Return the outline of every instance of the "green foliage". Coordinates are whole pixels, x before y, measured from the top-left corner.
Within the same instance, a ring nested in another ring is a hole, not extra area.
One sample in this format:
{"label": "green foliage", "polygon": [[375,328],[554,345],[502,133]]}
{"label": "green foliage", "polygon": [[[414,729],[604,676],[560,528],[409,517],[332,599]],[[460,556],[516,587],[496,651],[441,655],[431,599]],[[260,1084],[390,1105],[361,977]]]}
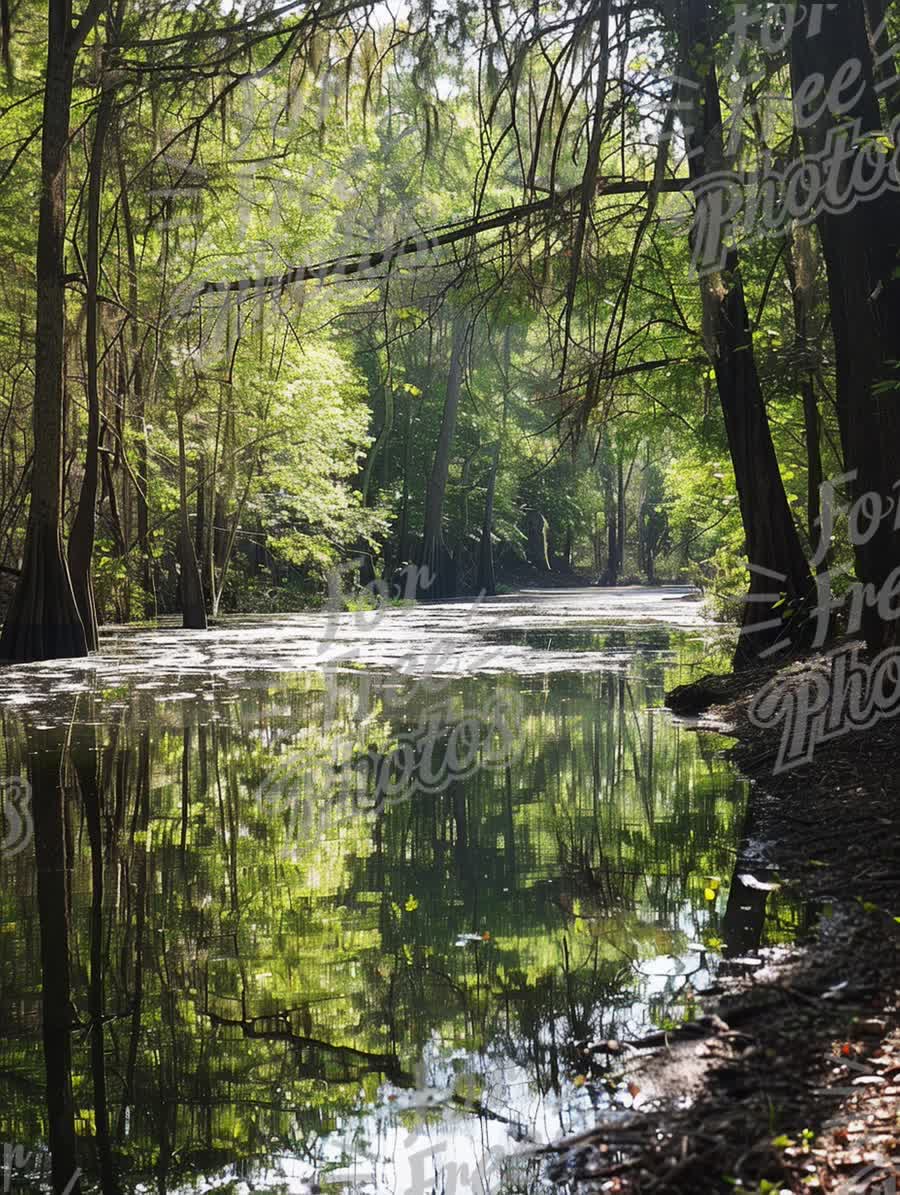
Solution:
{"label": "green foliage", "polygon": [[[651,217],[645,198],[625,204],[598,177],[577,261],[572,204],[488,234],[329,278],[198,294],[205,280],[249,280],[359,252],[471,218],[473,193],[483,213],[584,183],[591,100],[574,75],[552,72],[540,38],[506,47],[499,28],[484,42],[478,5],[358,29],[352,13],[282,44],[297,15],[259,12],[259,41],[244,42],[239,26],[219,39],[193,35],[222,18],[213,5],[158,9],[127,0],[118,32],[105,15],[77,67],[69,188],[73,280],[67,295],[68,433],[65,468],[68,524],[79,495],[86,420],[84,286],[76,278],[85,254],[85,179],[100,96],[112,87],[116,114],[105,151],[101,202],[102,288],[100,334],[104,470],[95,558],[97,599],[103,618],[134,618],[178,608],[180,505],[178,419],[183,420],[187,516],[212,607],[278,609],[309,600],[330,567],[365,554],[386,578],[420,553],[426,495],[443,412],[454,316],[461,311],[469,323],[463,392],[446,481],[442,531],[464,588],[474,589],[488,490],[493,489],[492,543],[500,578],[521,575],[529,512],[547,519],[552,566],[589,575],[699,582],[719,615],[732,616],[745,582],[741,525],[701,297],[690,263],[684,195],[666,190]],[[0,450],[4,463],[3,564],[18,564],[27,510],[17,491],[28,469],[40,104],[44,65],[39,38],[23,35],[43,19],[29,2],[16,15],[10,73],[0,80],[4,128],[0,350]],[[825,476],[840,469],[829,393],[834,377],[821,264],[813,234],[803,273],[810,324],[825,329],[819,343],[799,342],[788,252],[773,240],[742,244],[742,275],[773,438],[798,526],[809,547],[803,384],[815,378]],[[648,181],[656,165],[660,100],[670,78],[675,34],[637,16],[609,78],[603,170]],[[789,144],[791,117],[773,102],[765,136]],[[751,37],[746,61],[786,85],[783,63],[767,60]],[[692,51],[701,75],[728,50],[724,41]],[[737,156],[751,170],[763,146],[748,128]],[[619,531],[624,533],[615,570],[609,557]],[[470,46],[487,45],[480,71]]]}

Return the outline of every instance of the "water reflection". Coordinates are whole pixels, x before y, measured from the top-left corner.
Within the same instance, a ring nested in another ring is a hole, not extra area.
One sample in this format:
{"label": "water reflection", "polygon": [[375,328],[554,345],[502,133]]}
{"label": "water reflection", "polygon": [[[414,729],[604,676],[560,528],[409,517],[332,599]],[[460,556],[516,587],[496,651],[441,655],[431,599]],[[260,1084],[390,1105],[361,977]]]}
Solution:
{"label": "water reflection", "polygon": [[694,992],[708,982],[722,941],[745,796],[743,783],[722,760],[722,740],[678,727],[658,707],[675,658],[696,659],[703,645],[657,625],[621,644],[621,659],[600,672],[473,676],[436,682],[342,665],[327,673],[192,675],[189,691],[171,680],[70,694],[45,723],[39,710],[3,714],[3,773],[31,778],[35,850],[0,857],[0,1137],[29,1156],[10,1155],[9,1179],[31,1190],[52,1151],[54,1189],[76,1189],[133,1190],[304,1191],[313,1183],[342,1191],[539,1190],[543,1166],[533,1147],[631,1103],[616,1054],[584,1045],[632,1037],[692,1015]]}

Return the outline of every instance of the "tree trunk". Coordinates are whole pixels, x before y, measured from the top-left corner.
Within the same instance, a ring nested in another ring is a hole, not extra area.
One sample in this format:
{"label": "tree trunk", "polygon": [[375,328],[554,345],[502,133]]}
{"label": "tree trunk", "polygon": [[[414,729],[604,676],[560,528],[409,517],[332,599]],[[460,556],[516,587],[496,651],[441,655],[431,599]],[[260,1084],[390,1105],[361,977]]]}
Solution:
{"label": "tree trunk", "polygon": [[[776,457],[757,368],[737,251],[730,251],[723,269],[707,274],[701,279],[706,346],[713,364],[739,499],[751,577],[739,644],[733,663],[736,669],[749,667],[774,650],[801,643],[813,629],[808,615],[815,589],[789,506]],[[682,116],[690,158],[690,176],[697,180],[726,167],[718,77],[711,60],[713,40],[709,24],[708,0],[683,0],[680,10],[679,32],[682,74],[698,88],[685,90],[689,98]],[[703,213],[700,209],[692,240],[700,230]]]}
{"label": "tree trunk", "polygon": [[[30,505],[22,569],[0,639],[0,659],[17,662],[87,655],[90,647],[78,609],[65,556],[62,535],[62,443],[64,419],[64,258],[66,207],[66,171],[74,62],[78,41],[70,31],[71,12],[68,0],[49,0],[47,68],[43,109],[40,199],[36,264],[37,281],[35,391],[33,412],[34,444]],[[84,23],[91,15],[89,10],[78,26],[81,38]]]}
{"label": "tree trunk", "polygon": [[624,569],[624,558],[626,531],[626,494],[627,484],[624,472],[624,453],[620,453],[617,462],[617,512],[618,518],[617,541],[617,573],[621,575]]}
{"label": "tree trunk", "polygon": [[96,511],[99,474],[100,422],[100,402],[98,376],[98,293],[100,258],[100,212],[103,177],[103,157],[107,133],[113,116],[115,102],[113,89],[106,88],[102,94],[97,114],[89,168],[87,215],[86,292],[86,356],[88,428],[84,476],[68,546],[68,563],[74,593],[90,651],[98,648],[98,622],[91,571],[96,528]]}
{"label": "tree trunk", "polygon": [[548,550],[547,521],[541,511],[531,510],[526,514],[526,555],[529,562],[533,567],[542,572],[551,572],[550,567]]}
{"label": "tree trunk", "polygon": [[598,514],[593,531],[592,538],[593,562],[594,572],[599,576],[602,570],[602,546],[603,542],[602,531]]}
{"label": "tree trunk", "polygon": [[454,318],[449,373],[439,436],[426,493],[422,554],[420,565],[429,572],[423,580],[431,582],[424,594],[431,598],[443,598],[456,596],[456,582],[454,565],[443,539],[443,509],[462,385],[464,351],[467,327],[466,322],[461,315]]}
{"label": "tree trunk", "polygon": [[[795,328],[795,348],[798,360],[799,385],[803,406],[805,435],[807,454],[807,521],[809,541],[815,551],[819,536],[818,526],[821,515],[820,489],[824,479],[821,450],[821,422],[815,386],[809,323],[817,264],[810,231],[806,226],[797,226],[788,238],[787,271],[791,287]],[[828,555],[819,563],[819,570],[828,568]]]}
{"label": "tree trunk", "polygon": [[148,482],[148,460],[144,390],[143,361],[140,327],[138,316],[138,273],[134,231],[129,199],[124,158],[120,135],[117,139],[118,167],[122,217],[128,264],[128,303],[130,315],[131,359],[130,372],[134,398],[134,423],[138,433],[136,475],[137,540],[141,559],[140,583],[145,595],[145,615],[149,610],[156,614],[156,605],[149,543]]}
{"label": "tree trunk", "polygon": [[[900,354],[900,279],[896,276],[900,246],[900,197],[889,191],[875,200],[854,204],[841,213],[822,212],[818,221],[827,273],[836,362],[836,406],[846,470],[858,473],[851,487],[854,500],[868,494],[879,494],[887,509],[891,509],[894,483],[900,478],[900,385],[896,364]],[[854,4],[823,6],[819,30],[798,23],[792,39],[792,70],[795,93],[805,78],[817,73],[823,76],[826,92],[849,58],[863,63],[862,83],[856,103],[842,117],[841,124],[858,120],[865,134],[878,129],[882,121],[874,88],[869,42],[861,6]],[[857,572],[862,581],[880,590],[900,558],[900,535],[893,530],[893,519],[884,519],[867,543],[855,546]],[[876,608],[866,608],[862,627],[870,650],[878,652],[896,641],[900,625],[882,620]],[[807,114],[806,127],[800,128],[805,151],[811,155],[824,151],[835,120],[830,114],[811,122]],[[849,154],[840,171],[839,186],[847,190],[857,155]],[[856,138],[857,154],[866,151],[868,138]]]}
{"label": "tree trunk", "polygon": [[8,85],[11,86],[13,82],[13,74],[10,49],[11,39],[11,9],[10,0],[0,0],[0,53],[2,57]]}
{"label": "tree trunk", "polygon": [[618,526],[614,501],[610,501],[607,506],[607,567],[604,574],[603,584],[612,587],[617,585],[619,573],[619,559]]}
{"label": "tree trunk", "polygon": [[402,490],[399,525],[396,567],[403,568],[408,564],[409,516],[409,466],[412,413],[411,409],[412,401],[412,396],[407,393],[405,409],[404,434],[402,468]]}
{"label": "tree trunk", "polygon": [[865,0],[867,32],[874,65],[874,77],[881,87],[889,121],[893,121],[900,112],[900,95],[897,88],[897,71],[895,57],[888,33],[884,26],[888,8],[892,0]]}
{"label": "tree trunk", "polygon": [[382,425],[374,442],[371,446],[366,460],[360,485],[361,499],[364,506],[371,506],[371,483],[375,465],[381,455],[386,454],[394,423],[395,409],[393,382],[392,374],[388,373],[383,389],[384,401],[384,416]]}
{"label": "tree trunk", "polygon": [[495,487],[500,457],[501,445],[499,441],[495,445],[486,489],[484,513],[480,539],[477,581],[477,588],[486,595],[493,596],[496,592],[496,587],[493,556],[493,531]]}
{"label": "tree trunk", "polygon": [[180,531],[179,536],[179,558],[181,570],[181,593],[184,629],[207,629],[207,619],[203,589],[189,521],[187,491],[187,468],[185,447],[183,411],[179,410],[177,415],[179,454]]}
{"label": "tree trunk", "polygon": [[615,586],[618,581],[620,552],[618,536],[619,520],[616,497],[618,488],[614,486],[614,474],[617,468],[615,458],[610,447],[604,444],[601,449],[603,454],[601,460],[601,476],[603,481],[605,522],[607,535],[607,563],[599,582],[604,586]]}
{"label": "tree trunk", "polygon": [[485,500],[485,508],[479,552],[479,559],[477,585],[485,594],[492,595],[496,594],[496,581],[493,551],[493,539],[496,484],[507,426],[510,391],[510,379],[512,332],[512,326],[508,323],[504,331],[502,361],[503,393],[499,436],[495,446]]}
{"label": "tree trunk", "polygon": [[207,534],[206,519],[206,495],[207,483],[205,454],[200,453],[197,462],[196,513],[195,540],[195,549],[199,568],[206,557]]}

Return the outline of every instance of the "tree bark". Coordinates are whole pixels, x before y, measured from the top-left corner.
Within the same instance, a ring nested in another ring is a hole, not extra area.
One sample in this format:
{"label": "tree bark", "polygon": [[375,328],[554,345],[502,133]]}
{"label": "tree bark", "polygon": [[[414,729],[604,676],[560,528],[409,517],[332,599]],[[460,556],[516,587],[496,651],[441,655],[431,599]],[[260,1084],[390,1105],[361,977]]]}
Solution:
{"label": "tree bark", "polygon": [[90,5],[79,23],[77,34],[71,31],[71,9],[68,0],[49,0],[47,67],[43,109],[40,198],[36,266],[37,285],[35,391],[33,412],[34,448],[30,503],[22,570],[0,639],[0,660],[25,661],[87,655],[90,647],[75,598],[63,546],[62,523],[63,478],[62,471],[62,443],[64,419],[64,258],[66,207],[66,173],[74,62],[80,39],[96,18],[96,7]]}

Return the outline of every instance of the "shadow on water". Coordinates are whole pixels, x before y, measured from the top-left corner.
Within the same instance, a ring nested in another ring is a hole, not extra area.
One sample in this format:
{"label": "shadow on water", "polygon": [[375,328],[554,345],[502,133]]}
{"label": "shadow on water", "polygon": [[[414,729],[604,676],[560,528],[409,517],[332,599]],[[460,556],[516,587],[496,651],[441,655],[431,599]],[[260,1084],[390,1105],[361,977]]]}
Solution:
{"label": "shadow on water", "polygon": [[144,691],[127,685],[72,694],[49,726],[36,709],[3,712],[4,774],[30,777],[34,840],[0,858],[0,1103],[5,1174],[13,1189],[197,1191],[394,1191],[542,1189],[542,1165],[527,1150],[632,1104],[613,1055],[585,1052],[583,1043],[629,1038],[692,1016],[695,996],[716,974],[722,952],[741,957],[795,932],[798,915],[784,895],[762,889],[728,888],[743,831],[746,785],[723,758],[723,740],[681,727],[658,707],[675,666],[690,667],[705,651],[696,635],[655,626],[642,631],[578,633],[564,647],[609,654],[602,671],[421,679],[340,665],[330,671],[220,679],[213,671]]}

